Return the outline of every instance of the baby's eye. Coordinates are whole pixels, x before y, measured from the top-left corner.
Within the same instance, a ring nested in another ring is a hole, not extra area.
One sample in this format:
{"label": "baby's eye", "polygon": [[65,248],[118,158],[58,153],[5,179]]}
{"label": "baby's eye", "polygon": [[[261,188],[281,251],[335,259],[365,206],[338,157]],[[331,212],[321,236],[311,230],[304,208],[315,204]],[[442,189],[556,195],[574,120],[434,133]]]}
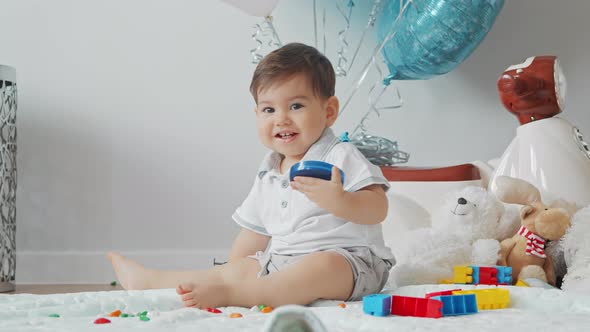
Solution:
{"label": "baby's eye", "polygon": [[302,104],[298,103],[295,103],[291,105],[290,109],[293,110],[298,110],[304,107]]}
{"label": "baby's eye", "polygon": [[262,109],[262,113],[267,113],[269,114],[274,113],[275,110],[273,109],[275,108],[267,107]]}

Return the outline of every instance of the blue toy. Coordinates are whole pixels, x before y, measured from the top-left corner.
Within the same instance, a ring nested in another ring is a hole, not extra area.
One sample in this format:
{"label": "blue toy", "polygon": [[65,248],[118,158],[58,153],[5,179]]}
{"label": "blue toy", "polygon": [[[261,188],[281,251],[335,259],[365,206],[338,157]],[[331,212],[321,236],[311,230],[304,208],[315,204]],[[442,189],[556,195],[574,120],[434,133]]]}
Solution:
{"label": "blue toy", "polygon": [[473,314],[478,312],[478,307],[475,294],[468,294],[466,295],[455,295],[439,296],[433,297],[430,299],[438,300],[442,302],[442,316],[448,316]]}
{"label": "blue toy", "polygon": [[[290,181],[293,181],[295,176],[301,176],[312,177],[327,180],[331,180],[332,169],[333,165],[325,162],[319,161],[302,161],[293,165],[290,169]],[[344,174],[342,170],[338,170],[340,171],[342,185],[344,182]]]}
{"label": "blue toy", "polygon": [[497,272],[497,280],[499,284],[508,284],[508,285],[512,284],[512,267],[508,266],[496,266]]}
{"label": "blue toy", "polygon": [[380,316],[382,317],[390,315],[391,311],[391,295],[381,294],[374,294],[368,295],[363,297],[363,312],[370,315],[376,316]]}
{"label": "blue toy", "polygon": [[347,132],[342,133],[339,137],[339,138],[341,142],[350,142],[349,133]]}

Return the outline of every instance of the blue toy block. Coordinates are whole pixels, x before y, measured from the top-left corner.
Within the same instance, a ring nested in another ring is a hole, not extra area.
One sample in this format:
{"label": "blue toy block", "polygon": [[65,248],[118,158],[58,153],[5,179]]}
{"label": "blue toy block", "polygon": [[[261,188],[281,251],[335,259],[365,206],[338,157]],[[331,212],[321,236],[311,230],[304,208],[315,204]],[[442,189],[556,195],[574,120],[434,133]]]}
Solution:
{"label": "blue toy block", "polygon": [[391,311],[391,295],[381,294],[374,294],[368,295],[363,297],[363,312],[370,315],[377,316],[388,316]]}
{"label": "blue toy block", "polygon": [[472,280],[471,284],[479,284],[480,280],[480,271],[478,266],[470,266],[472,269]]}
{"label": "blue toy block", "polygon": [[497,279],[499,284],[508,284],[508,285],[512,284],[512,267],[508,266],[496,266],[498,272],[497,275]]}
{"label": "blue toy block", "polygon": [[478,312],[477,300],[475,294],[469,294],[465,295],[461,295],[439,296],[431,298],[438,300],[442,302],[442,316],[451,316],[460,315],[473,314]]}

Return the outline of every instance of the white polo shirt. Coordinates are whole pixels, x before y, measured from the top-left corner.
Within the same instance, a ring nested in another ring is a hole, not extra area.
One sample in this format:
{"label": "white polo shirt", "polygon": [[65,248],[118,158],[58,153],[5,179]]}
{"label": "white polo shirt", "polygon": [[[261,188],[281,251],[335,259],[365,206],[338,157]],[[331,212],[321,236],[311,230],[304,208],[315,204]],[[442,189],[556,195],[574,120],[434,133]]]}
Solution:
{"label": "white polo shirt", "polygon": [[[232,217],[237,224],[252,231],[271,237],[270,252],[274,254],[297,254],[308,253],[337,247],[344,248],[361,246],[370,248],[375,255],[383,259],[393,259],[392,251],[384,244],[381,224],[373,225],[359,225],[337,217],[310,200],[302,193],[291,188],[288,174],[280,174],[281,155],[276,152],[270,152],[265,157],[260,167],[253,186],[248,196]],[[373,184],[382,184],[385,190],[389,189],[389,184],[378,167],[370,163],[353,144],[340,141],[328,127],[318,141],[311,146],[303,159],[324,161],[334,165],[345,173],[344,191],[353,192]]]}

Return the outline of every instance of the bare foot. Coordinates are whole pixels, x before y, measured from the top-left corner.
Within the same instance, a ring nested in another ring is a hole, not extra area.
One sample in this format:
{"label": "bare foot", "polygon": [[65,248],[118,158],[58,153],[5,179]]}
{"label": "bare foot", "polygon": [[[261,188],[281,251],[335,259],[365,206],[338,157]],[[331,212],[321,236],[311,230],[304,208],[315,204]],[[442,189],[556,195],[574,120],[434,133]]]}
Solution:
{"label": "bare foot", "polygon": [[229,302],[229,287],[223,283],[188,283],[177,286],[176,291],[181,297],[182,300],[185,307],[193,307],[201,309],[210,308],[214,308],[231,305]]}
{"label": "bare foot", "polygon": [[111,263],[119,281],[124,289],[129,290],[141,290],[150,288],[149,279],[149,270],[142,265],[119,254],[114,252],[108,252],[107,257]]}

